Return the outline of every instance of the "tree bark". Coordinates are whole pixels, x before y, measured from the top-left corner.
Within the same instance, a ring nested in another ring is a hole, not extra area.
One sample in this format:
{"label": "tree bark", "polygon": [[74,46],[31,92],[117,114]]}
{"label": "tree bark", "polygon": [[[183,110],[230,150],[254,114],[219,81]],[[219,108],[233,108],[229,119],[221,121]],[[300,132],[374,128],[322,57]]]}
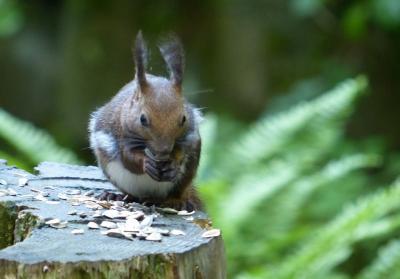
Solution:
{"label": "tree bark", "polygon": [[[100,223],[105,220],[119,223],[120,219],[108,219],[97,213],[110,210],[106,208],[99,209],[89,208],[87,204],[96,205],[93,201],[76,202],[76,197],[82,197],[90,191],[96,195],[105,190],[114,190],[113,186],[108,182],[97,167],[88,167],[51,163],[42,163],[36,168],[38,174],[34,175],[14,167],[7,166],[4,161],[0,161],[0,278],[130,278],[213,279],[226,278],[225,267],[225,257],[222,236],[205,238],[202,234],[210,228],[210,221],[204,212],[195,212],[191,217],[168,213],[156,208],[132,204],[131,211],[140,208],[146,216],[153,215],[152,229],[177,230],[184,232],[184,235],[165,234],[160,241],[144,240],[134,235],[130,239],[113,237],[101,234],[107,229],[89,229],[87,225],[90,222]],[[66,227],[60,228],[51,227],[47,222],[58,218],[61,223],[66,222]],[[79,234],[72,234],[72,230],[84,230]],[[77,214],[69,215],[74,210]]]}

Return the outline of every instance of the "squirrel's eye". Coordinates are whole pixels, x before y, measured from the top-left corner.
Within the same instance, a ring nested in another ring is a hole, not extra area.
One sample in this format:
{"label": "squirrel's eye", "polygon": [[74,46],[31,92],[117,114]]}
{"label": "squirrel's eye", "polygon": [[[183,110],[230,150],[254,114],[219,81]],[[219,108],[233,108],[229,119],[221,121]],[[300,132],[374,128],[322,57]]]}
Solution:
{"label": "squirrel's eye", "polygon": [[148,127],[149,125],[148,121],[145,115],[143,114],[141,114],[140,119],[141,125],[145,127]]}
{"label": "squirrel's eye", "polygon": [[180,126],[183,126],[186,121],[186,116],[183,116],[180,123]]}

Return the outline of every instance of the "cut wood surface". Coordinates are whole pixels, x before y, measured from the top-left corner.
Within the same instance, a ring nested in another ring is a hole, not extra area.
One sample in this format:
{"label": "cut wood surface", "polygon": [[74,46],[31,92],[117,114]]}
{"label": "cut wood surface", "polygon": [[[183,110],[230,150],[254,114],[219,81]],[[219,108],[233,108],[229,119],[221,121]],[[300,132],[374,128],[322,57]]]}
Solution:
{"label": "cut wood surface", "polygon": [[[129,204],[98,202],[94,197],[105,190],[115,190],[98,168],[51,163],[42,163],[36,169],[38,173],[34,175],[19,169],[6,165],[5,161],[0,161],[0,278],[153,278],[196,279],[207,278],[214,279],[225,278],[225,258],[222,236],[203,237],[210,234],[210,221],[204,213],[198,212],[188,216],[186,212],[181,215],[154,207],[147,207],[137,204]],[[88,223],[93,222],[99,225],[105,220],[119,225],[117,231],[127,224],[127,214],[135,214],[142,211],[145,215],[137,218],[141,232],[127,234],[114,233],[102,227],[98,229],[89,229]],[[125,216],[110,217],[104,212],[121,214],[122,210]],[[152,224],[143,224],[148,221]],[[156,240],[161,236],[161,241]]]}

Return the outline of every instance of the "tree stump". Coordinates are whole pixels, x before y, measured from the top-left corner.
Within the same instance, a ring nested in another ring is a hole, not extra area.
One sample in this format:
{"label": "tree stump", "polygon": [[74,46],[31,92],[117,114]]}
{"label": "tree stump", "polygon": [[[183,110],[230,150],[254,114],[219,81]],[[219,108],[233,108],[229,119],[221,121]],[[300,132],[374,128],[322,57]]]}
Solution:
{"label": "tree stump", "polygon": [[[7,166],[5,161],[0,161],[0,278],[147,278],[199,279],[204,278],[216,279],[225,278],[225,258],[222,236],[205,237],[204,232],[210,233],[209,218],[202,212],[196,212],[192,215],[186,212],[177,213],[171,210],[132,204],[111,203],[97,201],[94,196],[106,190],[115,191],[114,187],[108,182],[98,168],[91,166],[87,167],[53,163],[43,163],[36,167],[38,174],[34,175],[14,167]],[[118,225],[117,231],[128,224],[128,218],[139,220],[132,220],[144,231],[122,235],[102,227],[90,229],[87,224],[94,221],[99,226],[104,220]],[[121,213],[137,215],[128,217]],[[111,213],[122,216],[110,216]],[[139,217],[141,211],[145,216]]]}

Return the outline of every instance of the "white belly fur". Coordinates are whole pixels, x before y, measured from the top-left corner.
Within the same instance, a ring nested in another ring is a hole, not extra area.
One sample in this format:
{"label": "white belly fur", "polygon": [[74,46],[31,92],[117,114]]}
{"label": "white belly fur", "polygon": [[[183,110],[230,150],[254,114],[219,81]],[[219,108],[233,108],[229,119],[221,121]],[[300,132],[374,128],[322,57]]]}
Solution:
{"label": "white belly fur", "polygon": [[154,180],[146,174],[138,175],[131,172],[125,168],[119,160],[109,162],[106,167],[106,171],[114,185],[122,191],[131,195],[138,198],[146,198],[150,197],[159,198],[165,198],[172,188],[174,183],[170,182],[159,182]]}

